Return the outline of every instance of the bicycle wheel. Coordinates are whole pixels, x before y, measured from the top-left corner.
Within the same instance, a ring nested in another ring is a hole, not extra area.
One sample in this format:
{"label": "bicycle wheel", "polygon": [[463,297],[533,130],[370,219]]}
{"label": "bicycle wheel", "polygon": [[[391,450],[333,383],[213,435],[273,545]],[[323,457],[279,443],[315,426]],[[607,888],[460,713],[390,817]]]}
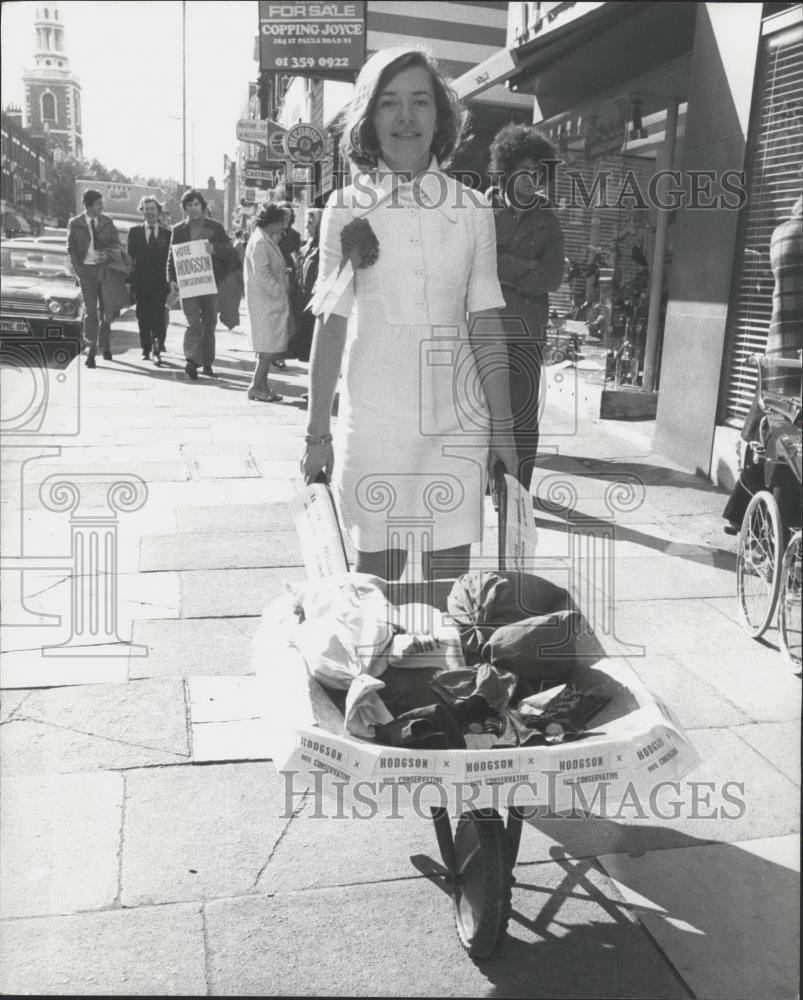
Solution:
{"label": "bicycle wheel", "polygon": [[781,579],[780,567],[782,548],[781,522],[778,505],[773,496],[767,491],[760,491],[753,496],[746,510],[740,531],[737,561],[737,592],[741,622],[748,633],[754,638],[761,636],[771,623],[777,602]]}
{"label": "bicycle wheel", "polygon": [[780,645],[785,659],[798,674],[801,669],[801,532],[797,531],[792,537],[785,551],[781,567],[781,578],[778,621]]}
{"label": "bicycle wheel", "polygon": [[482,809],[464,813],[458,822],[454,839],[455,877],[453,892],[453,904],[456,927],[461,943],[472,958],[481,959],[489,957],[496,948],[505,932],[510,916],[512,896],[512,866],[510,846],[506,829],[500,816],[494,809]]}

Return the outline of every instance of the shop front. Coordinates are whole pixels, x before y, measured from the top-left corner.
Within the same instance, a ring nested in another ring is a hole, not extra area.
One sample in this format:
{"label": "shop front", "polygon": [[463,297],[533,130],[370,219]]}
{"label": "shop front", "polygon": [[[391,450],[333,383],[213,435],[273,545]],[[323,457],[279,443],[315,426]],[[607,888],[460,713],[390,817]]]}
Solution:
{"label": "shop front", "polygon": [[[533,121],[556,142],[561,158],[555,193],[574,275],[555,302],[556,309],[576,310],[582,299],[601,332],[601,339],[615,350],[628,343],[630,362],[623,388],[649,394],[651,403],[634,416],[655,415],[654,449],[680,465],[728,485],[733,476],[732,441],[752,397],[755,376],[745,357],[766,343],[772,290],[768,251],[771,229],[786,217],[800,191],[799,165],[803,159],[803,77],[801,73],[801,9],[799,4],[527,3],[510,5],[508,51],[467,73],[457,84],[464,97],[501,80],[513,91],[533,95]],[[599,192],[607,179],[607,201]]]}

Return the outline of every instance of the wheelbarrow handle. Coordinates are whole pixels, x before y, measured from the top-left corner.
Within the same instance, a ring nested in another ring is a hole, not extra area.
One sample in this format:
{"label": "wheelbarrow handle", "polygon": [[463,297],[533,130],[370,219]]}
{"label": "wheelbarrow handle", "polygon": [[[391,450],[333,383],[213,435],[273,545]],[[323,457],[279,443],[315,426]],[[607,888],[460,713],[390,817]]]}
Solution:
{"label": "wheelbarrow handle", "polygon": [[504,464],[500,459],[493,465],[492,476],[491,495],[494,508],[498,513],[500,508],[500,504],[505,495],[505,486],[504,477],[506,473],[506,469]]}

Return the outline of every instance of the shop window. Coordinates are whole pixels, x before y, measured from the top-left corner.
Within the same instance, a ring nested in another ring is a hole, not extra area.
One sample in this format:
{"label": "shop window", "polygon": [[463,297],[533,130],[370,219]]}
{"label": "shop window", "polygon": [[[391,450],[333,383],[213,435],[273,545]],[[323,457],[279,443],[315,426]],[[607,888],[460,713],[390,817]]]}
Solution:
{"label": "shop window", "polygon": [[751,121],[752,142],[747,159],[748,198],[741,220],[728,322],[728,354],[721,397],[720,422],[740,427],[752,401],[756,384],[756,369],[747,361],[751,355],[765,352],[771,318],[774,283],[769,254],[772,231],[789,218],[793,204],[800,195],[800,166],[803,161],[803,74],[799,73],[803,60],[803,25],[795,25],[764,36],[762,43],[761,62]]}

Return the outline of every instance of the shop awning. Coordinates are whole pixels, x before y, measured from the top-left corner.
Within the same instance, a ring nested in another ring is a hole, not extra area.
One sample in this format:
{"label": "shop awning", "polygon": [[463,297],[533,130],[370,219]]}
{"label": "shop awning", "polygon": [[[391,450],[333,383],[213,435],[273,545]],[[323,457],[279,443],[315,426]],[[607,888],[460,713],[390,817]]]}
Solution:
{"label": "shop awning", "polygon": [[570,49],[600,31],[603,26],[615,22],[634,10],[643,7],[644,3],[598,3],[566,4],[560,20],[551,25],[549,19],[545,17],[542,29],[531,39],[520,45],[503,49],[491,56],[456,80],[453,85],[462,100],[469,99],[496,85],[519,78],[537,66],[549,65]]}
{"label": "shop awning", "polygon": [[[535,120],[543,120],[593,98],[596,94],[613,89],[689,52],[692,46],[697,4],[684,2],[567,4],[551,28],[547,22],[532,38],[517,47],[501,51],[461,77],[456,83],[459,95],[466,99],[493,85],[504,81],[519,94],[530,94],[536,99]],[[683,100],[685,94],[673,92],[672,97]]]}

